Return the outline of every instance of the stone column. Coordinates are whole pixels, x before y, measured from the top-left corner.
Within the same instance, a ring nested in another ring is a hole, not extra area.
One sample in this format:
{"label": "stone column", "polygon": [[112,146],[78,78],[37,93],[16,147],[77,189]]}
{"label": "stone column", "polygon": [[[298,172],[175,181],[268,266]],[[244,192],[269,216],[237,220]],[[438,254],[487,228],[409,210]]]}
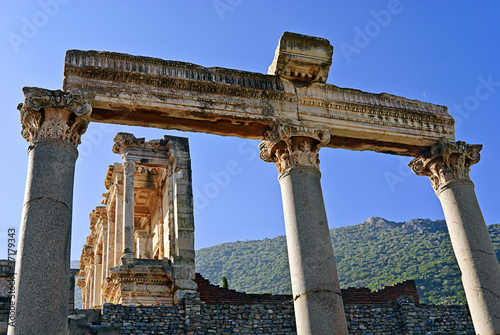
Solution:
{"label": "stone column", "polygon": [[22,135],[30,144],[28,150],[29,162],[16,265],[16,294],[13,302],[16,312],[15,327],[9,327],[8,334],[32,334],[36,333],[55,334],[67,334],[70,263],[70,253],[73,187],[75,161],[78,155],[77,148],[81,136],[86,130],[90,117],[92,95],[67,93],[36,88],[25,87],[23,91],[25,96],[25,102],[18,107],[21,115]]}
{"label": "stone column", "polygon": [[78,274],[79,270],[77,269],[70,269],[70,276],[69,297],[69,301],[68,312],[73,315],[75,308],[75,284],[76,278],[74,277]]}
{"label": "stone column", "polygon": [[135,231],[136,251],[136,257],[139,258],[149,258],[147,257],[148,249],[148,240],[150,237],[149,231],[145,230],[137,230]]}
{"label": "stone column", "polygon": [[109,270],[116,265],[114,265],[115,259],[114,260],[115,254],[115,226],[114,213],[108,210],[107,214],[108,220],[107,247],[107,259],[105,273],[105,277],[109,277],[110,275]]}
{"label": "stone column", "polygon": [[347,328],[334,256],[321,189],[318,153],[320,147],[327,144],[331,135],[326,131],[311,129],[301,126],[277,124],[272,131],[266,132],[265,138],[259,146],[262,160],[276,163],[279,175],[278,179],[281,187],[286,230],[286,235],[289,258],[297,331],[299,335],[312,334],[347,334]]}
{"label": "stone column", "polygon": [[102,231],[102,267],[101,276],[100,280],[103,284],[107,276],[106,274],[107,264],[108,255],[107,254],[108,249],[107,244],[107,237],[108,233],[107,230],[107,226],[106,229]]}
{"label": "stone column", "polygon": [[121,265],[121,257],[123,253],[123,193],[122,176],[117,173],[117,178],[115,186],[116,190],[115,189],[116,200],[115,207],[116,205],[115,214],[115,256],[114,267]]}
{"label": "stone column", "polygon": [[94,265],[94,290],[93,295],[94,299],[92,308],[96,308],[100,306],[101,304],[101,300],[102,292],[101,294],[102,266],[102,255],[96,255],[95,258],[96,262]]}
{"label": "stone column", "polygon": [[464,142],[450,142],[440,141],[427,152],[411,161],[409,165],[415,174],[428,176],[437,195],[442,205],[454,252],[462,274],[462,281],[475,330],[477,334],[500,334],[500,266],[475,194],[474,186],[469,176],[470,166],[478,162],[480,158],[481,145],[468,145]]}
{"label": "stone column", "polygon": [[124,186],[123,209],[123,245],[124,251],[122,257],[122,263],[126,265],[128,261],[135,259],[134,250],[134,181],[135,163],[136,162],[124,159],[123,165],[124,175]]}
{"label": "stone column", "polygon": [[91,269],[89,275],[89,298],[88,309],[92,309],[94,305],[94,295],[95,289],[94,291],[95,284],[94,275],[95,271],[95,267],[91,265]]}

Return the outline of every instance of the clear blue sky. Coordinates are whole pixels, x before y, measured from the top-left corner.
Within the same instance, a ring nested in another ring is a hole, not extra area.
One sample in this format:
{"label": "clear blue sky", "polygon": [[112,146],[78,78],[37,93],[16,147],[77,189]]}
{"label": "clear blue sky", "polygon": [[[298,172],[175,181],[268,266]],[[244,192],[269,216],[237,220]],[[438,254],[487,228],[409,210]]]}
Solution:
{"label": "clear blue sky", "polygon": [[[500,43],[500,4],[496,1],[345,1],[262,1],[252,0],[182,1],[81,1],[69,0],[13,1],[0,0],[0,52],[1,159],[2,190],[1,195],[0,258],[7,257],[6,237],[7,227],[19,227],[27,169],[27,143],[22,137],[17,104],[23,101],[22,86],[37,86],[50,89],[61,89],[65,52],[69,49],[112,51],[190,62],[208,67],[216,66],[265,73],[273,58],[277,43],[284,30],[328,38],[335,49],[328,83],[373,92],[385,92],[448,106],[457,121],[456,138],[472,144],[483,144],[482,160],[472,167],[471,175],[487,224],[500,223],[499,193],[500,185],[499,167]],[[100,204],[106,167],[121,158],[111,152],[112,140],[117,131],[125,131],[150,140],[166,134],[184,136],[190,140],[195,198],[196,249],[225,242],[272,237],[284,234],[282,207],[276,168],[258,158],[258,141],[254,141],[208,135],[109,125],[91,124],[80,148],[74,192],[72,259],[79,259],[82,245],[89,232],[89,212]],[[427,178],[414,176],[406,166],[410,158],[365,152],[324,149],[320,152],[323,190],[330,228],[357,224],[374,215],[397,221],[405,221],[414,218],[443,219],[442,209]],[[206,197],[205,187],[213,182],[213,175],[225,170],[232,160],[239,166],[238,173],[211,198]]]}

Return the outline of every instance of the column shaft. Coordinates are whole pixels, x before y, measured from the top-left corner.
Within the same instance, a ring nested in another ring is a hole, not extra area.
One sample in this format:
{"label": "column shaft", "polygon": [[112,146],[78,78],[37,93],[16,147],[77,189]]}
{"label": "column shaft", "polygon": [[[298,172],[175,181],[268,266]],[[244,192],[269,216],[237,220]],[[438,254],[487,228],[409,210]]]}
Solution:
{"label": "column shaft", "polygon": [[124,177],[123,222],[124,222],[123,229],[123,242],[124,252],[122,258],[122,262],[125,263],[124,259],[135,259],[134,248],[134,182],[135,162],[131,161],[124,161]]}
{"label": "column shaft", "polygon": [[291,168],[281,174],[279,180],[281,188],[286,230],[286,235],[289,258],[297,330],[297,334],[347,334],[347,329],[334,256],[326,215],[320,181],[320,173],[316,168],[303,166]]}
{"label": "column shaft", "polygon": [[446,183],[439,191],[438,196],[441,202],[445,216],[454,252],[462,274],[462,280],[474,327],[477,334],[500,334],[500,266],[493,247],[490,236],[479,206],[474,189],[473,183],[469,180],[456,180]]}
{"label": "column shaft", "polygon": [[90,292],[89,307],[89,309],[92,309],[94,305],[95,297],[95,267],[93,266],[91,266],[91,270],[89,278],[90,282],[89,288]]}
{"label": "column shaft", "polygon": [[107,234],[108,236],[107,229],[103,231],[102,244],[102,265],[101,278],[100,280],[103,284],[107,276],[107,265],[108,257],[107,252],[108,254],[107,239]]}
{"label": "column shaft", "polygon": [[107,259],[106,266],[105,277],[109,277],[110,275],[109,270],[116,265],[114,265],[115,259],[114,260],[115,254],[115,227],[114,218],[111,211],[110,213],[108,210],[108,223],[107,246]]}
{"label": "column shaft", "polygon": [[116,188],[116,196],[115,227],[115,256],[114,267],[121,265],[121,257],[123,254],[124,249],[123,248],[123,191],[123,187],[121,186]]}
{"label": "column shaft", "polygon": [[282,196],[293,295],[297,333],[301,335],[312,334],[348,334],[333,250],[329,232],[326,214],[320,181],[319,160],[319,149],[330,142],[330,133],[324,130],[311,128],[301,123],[294,124],[281,122],[276,123],[270,131],[265,132],[264,139],[259,145],[261,160],[275,163],[278,170]]}
{"label": "column shaft", "polygon": [[94,290],[93,294],[94,298],[94,302],[92,307],[95,308],[99,307],[101,304],[101,295],[102,297],[101,290],[101,281],[102,267],[102,263],[96,263],[94,267]]}
{"label": "column shaft", "polygon": [[441,202],[455,255],[462,274],[462,281],[472,319],[476,333],[481,335],[500,334],[500,266],[475,194],[474,187],[469,175],[471,165],[479,162],[482,145],[469,145],[462,141],[452,142],[441,140],[408,164],[415,174],[428,176],[437,195]]}
{"label": "column shaft", "polygon": [[74,169],[77,152],[76,147],[65,141],[54,139],[42,139],[29,149],[29,163],[16,264],[16,294],[14,302],[16,313],[15,327],[9,327],[8,335],[19,334],[65,334],[67,327],[69,293],[70,255]]}

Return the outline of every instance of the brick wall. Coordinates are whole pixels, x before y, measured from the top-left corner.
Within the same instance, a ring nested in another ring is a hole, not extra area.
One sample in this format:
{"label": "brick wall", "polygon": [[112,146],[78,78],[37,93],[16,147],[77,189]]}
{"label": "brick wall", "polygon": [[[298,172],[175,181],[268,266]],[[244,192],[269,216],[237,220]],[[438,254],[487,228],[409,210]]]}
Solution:
{"label": "brick wall", "polygon": [[415,303],[419,305],[419,300],[416,285],[414,280],[408,280],[395,284],[391,286],[387,286],[377,291],[371,291],[367,288],[352,288],[342,289],[342,296],[344,304],[354,304],[358,305],[363,304],[381,304],[398,301],[396,300],[402,296],[412,296]]}
{"label": "brick wall", "polygon": [[[292,295],[254,294],[248,294],[232,290],[228,290],[212,284],[200,274],[196,273],[195,281],[198,285],[198,291],[202,300],[209,304],[235,305],[256,304],[275,304],[292,301]],[[414,302],[419,303],[417,288],[414,280],[406,280],[406,281],[389,286],[376,291],[372,291],[367,288],[350,288],[341,290],[344,304],[382,304],[396,301],[401,296],[412,296]]]}
{"label": "brick wall", "polygon": [[198,285],[198,290],[201,300],[208,304],[217,305],[234,305],[236,306],[258,304],[278,304],[289,301],[292,301],[292,295],[255,294],[248,294],[232,290],[224,289],[218,286],[210,284],[209,280],[205,279],[201,274],[196,273],[195,280]]}

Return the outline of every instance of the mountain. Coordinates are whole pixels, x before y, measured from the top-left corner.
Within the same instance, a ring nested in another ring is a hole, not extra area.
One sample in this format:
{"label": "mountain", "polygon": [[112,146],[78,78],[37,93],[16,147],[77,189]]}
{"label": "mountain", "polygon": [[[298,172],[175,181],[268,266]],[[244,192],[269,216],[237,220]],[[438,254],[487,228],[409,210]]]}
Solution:
{"label": "mountain", "polygon": [[[409,279],[416,280],[421,303],[436,304],[457,304],[466,302],[460,278],[460,272],[451,245],[445,220],[414,219],[407,222],[393,222],[377,217],[373,217],[358,225],[333,229],[330,230],[341,287],[368,287],[373,290]],[[231,289],[251,293],[291,294],[291,288],[285,236],[257,241],[241,241],[223,244],[196,251],[196,271],[200,273],[214,284],[219,284],[223,276],[227,277]],[[500,259],[500,224],[487,226],[498,256]]]}

